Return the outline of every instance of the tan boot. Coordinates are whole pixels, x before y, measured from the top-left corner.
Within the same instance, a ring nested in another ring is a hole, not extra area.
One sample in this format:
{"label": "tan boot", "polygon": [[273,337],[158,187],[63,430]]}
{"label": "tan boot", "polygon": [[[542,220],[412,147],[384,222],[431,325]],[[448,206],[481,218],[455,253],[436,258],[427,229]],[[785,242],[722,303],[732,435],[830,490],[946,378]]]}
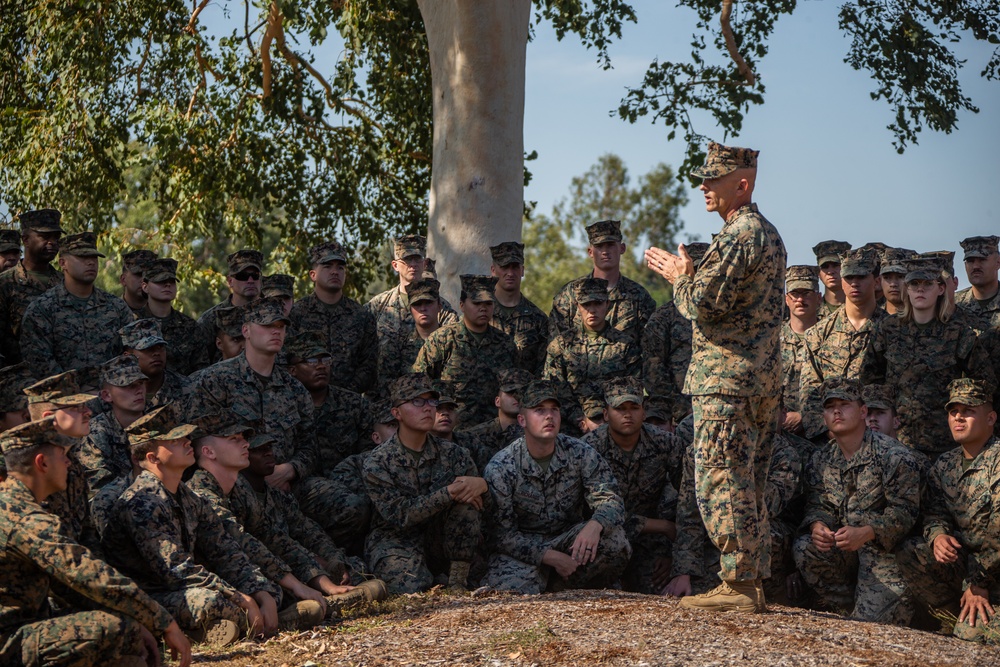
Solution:
{"label": "tan boot", "polygon": [[222,619],[209,624],[206,628],[195,631],[185,632],[192,643],[202,643],[214,648],[221,648],[229,645],[236,641],[240,635],[240,627],[234,622],[227,619]]}
{"label": "tan boot", "polygon": [[322,607],[316,600],[302,600],[278,613],[279,630],[302,630],[314,627],[323,621],[324,615]]}
{"label": "tan boot", "polygon": [[346,593],[325,596],[328,606],[328,616],[337,617],[344,610],[350,609],[362,604],[384,600],[388,597],[388,591],[384,581],[377,579],[373,579],[363,582]]}
{"label": "tan boot", "polygon": [[471,564],[469,561],[452,561],[450,565],[448,588],[459,591],[468,591],[467,585]]}
{"label": "tan boot", "polygon": [[699,609],[711,611],[731,611],[743,613],[759,613],[766,610],[763,592],[759,581],[745,581],[741,582],[724,582],[714,589],[704,594],[684,597],[679,602],[680,606],[689,609]]}

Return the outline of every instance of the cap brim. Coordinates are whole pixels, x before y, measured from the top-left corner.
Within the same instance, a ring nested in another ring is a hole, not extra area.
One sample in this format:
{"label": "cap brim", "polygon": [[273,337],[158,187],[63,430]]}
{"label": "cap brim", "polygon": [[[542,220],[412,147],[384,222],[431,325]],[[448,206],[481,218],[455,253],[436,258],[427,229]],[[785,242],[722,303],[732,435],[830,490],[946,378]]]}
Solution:
{"label": "cap brim", "polygon": [[187,424],[182,424],[175,427],[166,433],[161,435],[158,435],[152,439],[159,440],[175,440],[188,437],[198,429],[195,425]]}
{"label": "cap brim", "polygon": [[836,255],[825,255],[817,258],[817,266],[821,267],[824,263],[832,263],[841,264],[842,261],[840,257]]}
{"label": "cap brim", "polygon": [[945,405],[945,409],[948,410],[952,406],[958,404],[965,405],[971,407],[977,407],[987,403],[986,399],[979,400],[968,398],[962,398],[964,399],[949,400]]}
{"label": "cap brim", "polygon": [[554,395],[543,395],[534,399],[530,405],[525,403],[522,404],[523,407],[532,408],[536,407],[548,400],[551,400],[561,407],[561,403],[558,397]]}
{"label": "cap brim", "polygon": [[337,254],[331,254],[323,257],[316,261],[316,264],[325,264],[334,261],[339,261],[346,264],[347,260],[344,256]]}
{"label": "cap brim", "polygon": [[31,231],[43,233],[57,233],[64,234],[64,230],[59,226],[37,226],[25,228],[23,231]]}
{"label": "cap brim", "polygon": [[18,244],[0,244],[0,253],[12,251],[16,250],[19,251],[21,250],[21,246]]}
{"label": "cap brim", "polygon": [[695,169],[690,172],[689,173],[691,177],[702,179],[704,180],[716,178],[727,175],[736,171],[736,167],[711,167],[703,166]]}
{"label": "cap brim", "polygon": [[88,394],[73,394],[75,395],[64,396],[44,402],[50,402],[56,406],[75,406],[84,404],[94,400],[95,396]]}
{"label": "cap brim", "polygon": [[80,257],[94,257],[105,258],[107,256],[95,250],[72,250],[70,251],[61,252],[60,254],[66,255],[70,255]]}
{"label": "cap brim", "polygon": [[143,279],[147,282],[151,282],[155,283],[164,282],[168,280],[177,280],[176,274],[164,272],[148,276],[149,277],[144,276]]}
{"label": "cap brim", "polygon": [[974,251],[969,251],[964,254],[963,261],[974,258],[985,258],[989,257],[993,253],[987,253],[983,251],[973,250]]}
{"label": "cap brim", "polygon": [[107,383],[117,387],[124,387],[129,385],[140,380],[148,380],[149,378],[144,374],[140,372],[140,373],[133,375],[128,376],[123,380],[121,385],[113,382],[109,382]]}
{"label": "cap brim", "polygon": [[907,273],[905,277],[905,282],[911,282],[917,280],[924,280],[935,281],[941,278],[940,272],[929,270],[920,270]]}
{"label": "cap brim", "polygon": [[889,264],[881,267],[879,275],[892,274],[897,274],[904,275],[907,273],[905,267],[899,264]]}
{"label": "cap brim", "polygon": [[838,399],[848,401],[857,401],[862,399],[855,396],[852,396],[844,392],[835,391],[828,393],[823,396],[823,405],[825,406],[830,400]]}
{"label": "cap brim", "polygon": [[786,281],[786,292],[790,292],[802,289],[812,291],[818,291],[818,284],[809,281],[801,280]]}
{"label": "cap brim", "polygon": [[617,408],[625,403],[630,402],[640,405],[644,404],[642,396],[632,395],[620,395],[622,396],[617,396],[607,401],[609,407]]}
{"label": "cap brim", "polygon": [[162,338],[153,338],[152,342],[148,342],[142,346],[137,346],[132,348],[140,351],[148,349],[156,345],[166,345],[168,344],[166,340]]}

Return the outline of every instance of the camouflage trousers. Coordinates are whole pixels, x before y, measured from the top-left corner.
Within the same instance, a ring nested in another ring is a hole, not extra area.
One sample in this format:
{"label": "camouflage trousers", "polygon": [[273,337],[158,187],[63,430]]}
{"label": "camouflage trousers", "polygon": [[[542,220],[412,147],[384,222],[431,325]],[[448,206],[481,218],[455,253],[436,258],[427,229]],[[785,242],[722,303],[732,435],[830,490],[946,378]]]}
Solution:
{"label": "camouflage trousers", "polygon": [[770,574],[768,528],[768,519],[764,493],[774,436],[777,428],[779,398],[775,396],[740,397],[714,394],[692,397],[694,416],[695,489],[698,506],[710,539],[720,552],[720,578],[725,581],[749,581],[768,578]]}
{"label": "camouflage trousers", "polygon": [[[902,543],[896,554],[898,563],[904,579],[918,602],[929,608],[930,612],[948,623],[954,621],[953,635],[969,641],[987,641],[1000,644],[1000,614],[995,614],[988,624],[973,626],[956,620],[961,612],[961,598],[964,592],[963,587],[967,572],[966,558],[961,555],[955,563],[941,563],[937,561],[930,546],[922,537],[912,537]],[[996,585],[989,590],[989,600],[994,609],[1000,604],[1000,585]]]}
{"label": "camouflage trousers", "polygon": [[467,504],[454,504],[448,510],[440,513],[407,535],[400,535],[386,527],[376,528],[370,533],[366,542],[366,559],[374,575],[385,582],[390,594],[411,593],[427,590],[434,585],[434,574],[448,574],[451,561],[472,562],[476,556],[477,547],[480,543],[481,516],[479,511]]}
{"label": "camouflage trousers", "polygon": [[362,553],[365,537],[368,532],[372,514],[371,500],[366,493],[352,489],[348,486],[333,479],[317,476],[300,481],[294,488],[296,497],[304,514],[321,525],[330,537],[349,554],[358,555]]}
{"label": "camouflage trousers", "polygon": [[188,632],[198,632],[204,630],[214,623],[221,620],[232,620],[244,631],[247,627],[245,611],[229,600],[221,592],[206,588],[190,587],[179,591],[159,592],[150,592],[151,596],[172,615],[182,629]]}
{"label": "camouflage trousers", "polygon": [[672,542],[666,535],[658,534],[642,534],[631,540],[632,554],[621,577],[623,590],[648,594],[659,594],[664,586],[655,587],[653,583],[654,573],[658,562],[663,559],[670,560],[672,551]]}
{"label": "camouflage trousers", "polygon": [[[503,554],[491,554],[489,558],[489,569],[483,584],[494,590],[514,592],[524,594],[540,594],[547,590],[584,589],[596,589],[612,586],[622,575],[632,554],[632,548],[627,539],[623,528],[617,526],[608,531],[603,532],[599,541],[595,560],[579,567],[567,580],[561,580],[551,567],[527,563]],[[576,536],[587,523],[583,521],[550,541],[548,548],[569,554]]]}
{"label": "camouflage trousers", "polygon": [[101,667],[118,663],[127,656],[140,657],[144,652],[140,625],[128,616],[106,611],[87,611],[74,613],[23,625],[9,635],[0,636],[0,665],[23,665],[27,667],[56,665],[71,667]]}
{"label": "camouflage trousers", "polygon": [[853,619],[905,626],[910,621],[914,610],[912,597],[898,567],[895,555],[881,550],[869,542],[855,552],[844,551],[835,547],[824,553],[816,548],[809,533],[797,538],[793,548],[795,562],[804,581],[831,609]]}

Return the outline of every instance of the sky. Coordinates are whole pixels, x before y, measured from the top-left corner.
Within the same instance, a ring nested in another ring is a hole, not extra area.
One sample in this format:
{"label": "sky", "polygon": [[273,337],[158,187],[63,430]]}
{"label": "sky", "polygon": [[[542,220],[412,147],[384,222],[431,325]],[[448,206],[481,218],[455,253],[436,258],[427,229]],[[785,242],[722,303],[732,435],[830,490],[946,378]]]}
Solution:
{"label": "sky", "polygon": [[[872,79],[842,61],[850,43],[836,25],[841,0],[800,0],[794,15],[781,18],[769,42],[771,50],[756,71],[766,87],[765,103],[748,111],[741,134],[725,143],[760,149],[755,199],[764,215],[781,231],[791,264],[815,263],[812,246],[825,239],[845,240],[857,246],[873,240],[923,251],[947,249],[961,253],[959,241],[969,236],[1000,233],[1000,82],[987,82],[979,76],[995,47],[969,39],[958,45],[967,62],[960,75],[964,91],[982,111],[959,115],[958,130],[948,135],[926,129],[902,156],[892,146],[889,105],[871,100]],[[530,167],[534,177],[524,193],[544,213],[569,192],[570,181],[610,151],[622,157],[634,179],[662,161],[677,167],[683,162],[684,141],[667,142],[668,128],[640,119],[634,126],[613,115],[628,85],[637,85],[651,60],[686,57],[695,14],[667,0],[636,0],[639,23],[625,25],[622,39],[610,48],[613,70],[603,71],[591,53],[570,36],[558,43],[552,30],[540,25],[528,47],[524,147],[540,154]],[[689,204],[683,209],[684,232],[707,241],[721,226],[721,217],[706,212],[699,191],[692,190]],[[704,122],[695,126],[700,133],[722,142],[722,130]]]}

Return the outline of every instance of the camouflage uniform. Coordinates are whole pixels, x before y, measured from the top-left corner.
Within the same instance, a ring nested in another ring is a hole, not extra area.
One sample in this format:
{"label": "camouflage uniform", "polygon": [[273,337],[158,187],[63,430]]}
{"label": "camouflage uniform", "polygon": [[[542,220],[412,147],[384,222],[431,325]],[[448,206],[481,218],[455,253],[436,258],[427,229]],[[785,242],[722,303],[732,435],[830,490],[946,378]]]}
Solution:
{"label": "camouflage uniform", "polygon": [[115,478],[95,492],[90,500],[90,512],[95,529],[99,538],[103,538],[104,533],[111,517],[114,504],[135,480],[135,472],[130,472],[127,476]]}
{"label": "camouflage uniform", "polygon": [[425,446],[419,455],[410,452],[395,435],[370,453],[364,462],[363,472],[366,487],[375,510],[372,529],[366,541],[366,560],[377,577],[385,581],[391,594],[418,592],[432,587],[434,571],[448,571],[448,561],[472,562],[480,534],[480,513],[472,505],[455,503],[446,488],[459,476],[477,476],[472,458],[464,448],[427,434]]}
{"label": "camouflage uniform", "polygon": [[[389,394],[389,386],[397,379],[410,372],[425,341],[414,327],[389,327],[379,332],[378,397],[387,398]],[[421,278],[410,283],[406,289],[409,303],[419,303],[426,300],[442,301],[439,292],[440,284],[435,278]]]}
{"label": "camouflage uniform", "polygon": [[[970,287],[955,293],[955,304],[971,317],[980,321],[980,329],[1000,329],[1000,291],[984,301],[977,300]],[[961,242],[965,260],[973,258],[986,258],[992,256],[998,252],[998,236],[980,236],[967,238]]]}
{"label": "camouflage uniform", "polygon": [[893,552],[900,541],[914,525],[918,516],[921,488],[920,465],[911,450],[892,438],[866,429],[861,447],[850,459],[846,459],[835,441],[813,453],[806,467],[806,490],[808,497],[802,528],[808,531],[814,522],[821,521],[833,532],[842,527],[871,526],[876,536],[855,552],[844,551],[835,547],[826,552],[816,549],[809,532],[799,537],[794,544],[795,561],[805,581],[830,607],[855,619],[905,625],[913,612],[911,596],[903,580]]}
{"label": "camouflage uniform", "polygon": [[187,630],[197,630],[224,618],[246,627],[244,612],[231,599],[237,590],[247,595],[265,591],[280,601],[281,589],[265,577],[230,536],[209,503],[195,494],[181,482],[176,494],[171,494],[152,473],[145,470],[115,503],[102,542],[110,562],[132,578],[157,601],[173,614],[180,626]]}
{"label": "camouflage uniform", "polygon": [[[415,326],[409,306],[409,300],[404,288],[397,286],[377,295],[365,304],[365,308],[376,318],[376,324],[379,338],[386,336],[401,336],[405,332],[412,331]],[[459,322],[461,317],[450,303],[442,297],[442,306],[438,318],[440,326]]]}
{"label": "camouflage uniform", "polygon": [[691,322],[680,315],[673,300],[656,308],[642,332],[643,381],[651,400],[658,401],[670,407],[673,423],[678,422],[691,412],[691,399],[683,394],[684,381],[691,358]]}
{"label": "camouflage uniform", "polygon": [[541,564],[545,552],[550,549],[568,553],[577,535],[590,519],[596,521],[603,527],[594,561],[578,567],[565,584],[570,588],[598,588],[610,586],[622,575],[633,551],[624,532],[625,508],[610,467],[591,446],[577,439],[559,433],[556,440],[555,451],[545,472],[531,456],[524,438],[520,438],[496,455],[486,468],[485,475],[492,499],[489,532],[492,547],[485,584],[494,589],[529,594],[542,593],[556,581],[551,569]]}
{"label": "camouflage uniform", "polygon": [[132,464],[127,433],[111,410],[92,418],[90,426],[90,433],[84,438],[78,455],[80,462],[86,470],[86,478],[91,489],[95,492],[110,483],[122,478],[126,478],[132,473]]}
{"label": "camouflage uniform", "polygon": [[205,339],[205,331],[197,325],[196,321],[187,315],[173,308],[166,318],[158,318],[150,312],[147,304],[138,314],[139,319],[154,319],[159,323],[162,336],[166,341],[168,352],[167,360],[169,368],[184,376],[209,365],[208,348],[214,349],[214,331],[210,341]]}
{"label": "camouflage uniform", "polygon": [[[770,573],[767,542],[768,526],[764,489],[774,436],[778,428],[778,396],[781,378],[780,329],[784,292],[785,247],[776,229],[760,214],[755,204],[747,204],[731,214],[711,243],[694,277],[680,275],[674,283],[674,299],[682,316],[692,320],[692,357],[683,392],[692,396],[694,420],[695,479],[698,504],[711,539],[722,551],[720,578],[727,582],[766,579]],[[709,152],[727,151],[748,167],[756,165],[756,150],[731,149],[712,143]],[[698,177],[710,178],[703,169],[693,173]]]}
{"label": "camouflage uniform", "polygon": [[624,530],[633,550],[632,557],[623,575],[623,588],[643,593],[654,594],[661,592],[653,587],[653,573],[657,558],[670,558],[672,542],[665,534],[642,534],[647,518],[654,518],[675,521],[678,489],[680,488],[683,465],[684,443],[671,434],[649,425],[642,425],[638,443],[632,451],[626,452],[613,441],[609,425],[605,424],[586,434],[581,440],[593,447],[609,465],[617,483],[625,508]]}
{"label": "camouflage uniform", "polygon": [[[801,373],[800,362],[804,354],[802,350],[805,344],[805,333],[801,334],[796,333],[787,321],[782,324],[781,333],[782,377],[782,392],[783,404],[788,412],[800,412],[800,377]],[[803,265],[797,265],[786,268],[786,294],[799,290],[808,290],[819,293],[818,270],[815,266]]]}
{"label": "camouflage uniform", "polygon": [[[609,323],[617,330],[625,333],[637,344],[641,344],[642,331],[656,308],[656,303],[643,286],[622,275],[615,286],[609,288],[609,298],[610,304],[607,316]],[[549,317],[549,328],[550,338],[554,338],[563,333],[574,331],[581,326],[577,305],[572,288],[573,280],[562,287],[553,300],[553,305]],[[585,277],[594,277],[592,271]]]}
{"label": "camouflage uniform", "polygon": [[[518,360],[517,367],[537,375],[541,373],[545,358],[546,348],[549,338],[549,321],[544,312],[522,294],[517,304],[511,307],[504,306],[497,300],[491,325],[511,337],[518,351]],[[524,266],[524,244],[516,242],[504,242],[490,248],[493,264],[499,267],[505,267],[514,264]]]}
{"label": "camouflage uniform", "polygon": [[469,450],[480,474],[485,470],[486,466],[496,453],[503,449],[515,440],[523,436],[523,428],[515,422],[504,429],[498,417],[466,430],[457,432],[454,434]]}
{"label": "camouflage uniform", "polygon": [[[28,364],[21,362],[20,363],[3,367],[0,371],[0,413],[15,412],[23,411],[27,409],[28,402],[23,390],[37,381],[31,374]],[[6,475],[6,466],[2,453],[0,453],[0,479]]]}
{"label": "camouflage uniform", "polygon": [[373,428],[372,408],[368,400],[354,392],[330,385],[327,397],[322,405],[314,407],[314,417],[318,456],[317,474],[326,475],[338,464],[349,456],[369,450],[374,446],[370,438]]}
{"label": "camouflage uniform", "polygon": [[195,381],[168,368],[164,372],[163,383],[155,393],[146,395],[146,413],[170,403],[178,402],[182,405],[187,405],[194,400],[194,395],[197,385]]}
{"label": "camouflage uniform", "polygon": [[[91,296],[84,300],[71,295],[62,283],[31,302],[24,314],[21,335],[22,356],[38,374],[54,375],[67,370],[98,366],[121,352],[120,340],[114,333],[134,319],[134,315],[124,301],[95,287]],[[96,255],[102,257],[94,248],[97,238],[89,232],[66,238],[62,254]]]}
{"label": "camouflage uniform", "polygon": [[[851,244],[846,242],[833,240],[829,240],[818,243],[812,249],[816,257],[816,264],[817,268],[828,262],[834,262],[840,264],[842,255],[851,251]],[[836,315],[843,305],[828,303],[824,297],[821,301],[819,309],[817,314],[820,321]]]}
{"label": "camouflage uniform", "polygon": [[345,548],[352,556],[361,555],[364,549],[364,542],[370,528],[372,515],[372,504],[364,482],[364,464],[369,452],[351,455],[337,464],[327,476],[331,483],[332,492],[327,499],[330,510],[325,521],[318,521],[334,541]]}
{"label": "camouflage uniform", "polygon": [[[215,344],[217,328],[217,311],[222,308],[231,307],[239,307],[234,304],[231,293],[226,299],[204,311],[198,318],[196,322],[201,331],[201,337],[206,345],[207,363],[213,364],[221,360],[221,354]],[[253,268],[262,273],[262,268],[264,261],[263,255],[259,250],[243,249],[227,255],[227,276],[234,275],[246,269]]]}

